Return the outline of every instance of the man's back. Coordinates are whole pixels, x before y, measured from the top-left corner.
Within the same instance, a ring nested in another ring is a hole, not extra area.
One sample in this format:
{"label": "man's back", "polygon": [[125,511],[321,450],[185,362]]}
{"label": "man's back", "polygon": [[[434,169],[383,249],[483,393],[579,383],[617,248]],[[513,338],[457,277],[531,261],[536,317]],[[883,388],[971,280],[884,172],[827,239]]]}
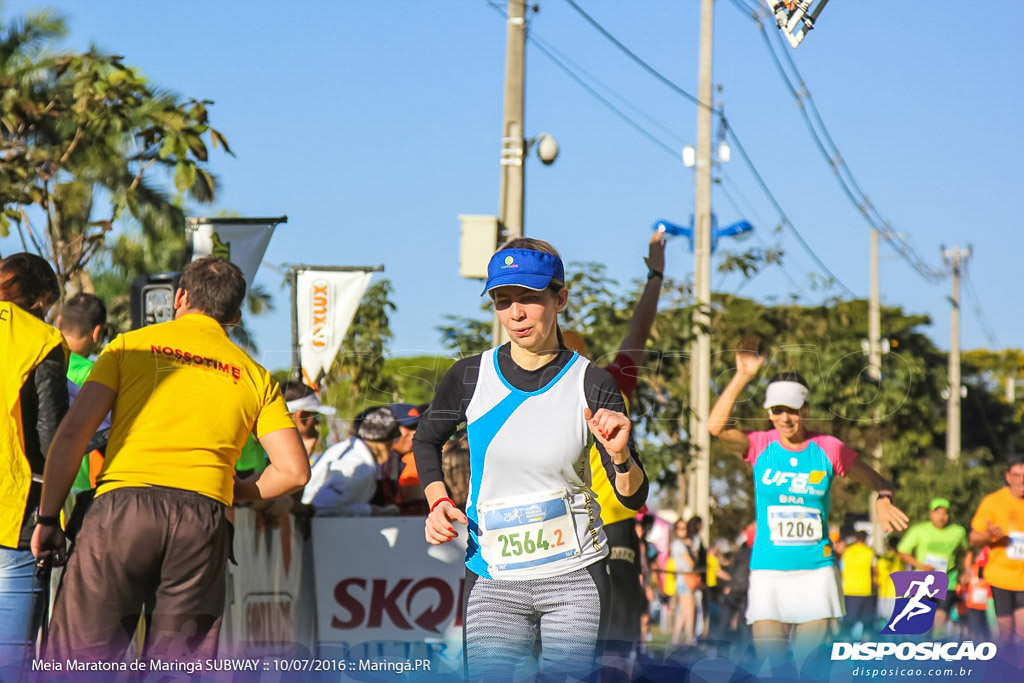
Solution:
{"label": "man's back", "polygon": [[234,465],[254,424],[258,437],[275,430],[293,427],[291,418],[270,374],[246,355],[227,336],[217,321],[202,314],[190,314],[169,322],[151,326],[119,336],[103,351],[90,376],[90,381],[98,382],[117,392],[107,458],[99,477],[98,495],[120,487],[156,485],[195,491],[231,505]]}

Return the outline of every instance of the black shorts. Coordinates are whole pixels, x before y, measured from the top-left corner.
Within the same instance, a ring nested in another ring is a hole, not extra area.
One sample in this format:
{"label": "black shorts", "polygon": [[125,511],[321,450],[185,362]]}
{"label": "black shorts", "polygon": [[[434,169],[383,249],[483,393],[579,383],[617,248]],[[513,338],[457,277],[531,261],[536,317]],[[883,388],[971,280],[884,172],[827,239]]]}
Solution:
{"label": "black shorts", "polygon": [[608,564],[611,583],[610,600],[610,612],[608,616],[608,638],[611,648],[615,650],[615,643],[625,644],[627,653],[633,643],[640,638],[640,617],[644,608],[645,597],[640,581],[641,571],[639,553],[639,540],[636,534],[634,519],[627,519],[604,526],[610,551]]}
{"label": "black shorts", "polygon": [[1012,591],[991,586],[991,591],[993,599],[996,615],[1000,617],[1007,617],[1011,616],[1018,610],[1024,609],[1024,591]]}
{"label": "black shorts", "polygon": [[846,615],[843,622],[850,626],[858,622],[867,625],[871,624],[875,620],[876,614],[876,600],[875,596],[845,596],[845,603]]}
{"label": "black shorts", "polygon": [[957,594],[955,589],[949,589],[945,599],[939,602],[937,609],[945,612],[948,614],[952,612],[956,607],[960,600],[960,596]]}
{"label": "black shorts", "polygon": [[84,518],[55,599],[46,656],[55,660],[76,659],[83,661],[118,660],[131,644],[141,613],[147,618],[146,656],[160,656],[173,650],[174,656],[201,659],[216,656],[226,594],[226,568],[230,551],[230,528],[224,504],[195,492],[160,487],[116,489],[96,497]]}

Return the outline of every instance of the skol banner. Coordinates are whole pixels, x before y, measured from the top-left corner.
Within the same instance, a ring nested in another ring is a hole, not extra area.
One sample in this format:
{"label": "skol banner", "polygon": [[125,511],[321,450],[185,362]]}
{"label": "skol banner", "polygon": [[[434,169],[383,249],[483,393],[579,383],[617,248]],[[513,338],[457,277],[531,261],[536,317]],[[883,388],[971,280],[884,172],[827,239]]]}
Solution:
{"label": "skol banner", "polygon": [[237,223],[222,219],[203,219],[189,218],[186,233],[191,261],[210,255],[225,258],[239,266],[245,276],[247,287],[251,287],[255,275],[277,224],[285,221],[281,218],[255,219],[239,219]]}
{"label": "skol banner", "polygon": [[[399,517],[335,518],[313,518],[312,538],[317,605],[317,656],[343,658],[353,663],[353,671],[359,662],[392,660],[414,666],[408,672],[409,680],[456,674],[462,670],[462,593],[465,571],[466,534],[461,534],[453,542],[431,547],[423,539],[423,518]],[[384,680],[362,677],[356,680]]]}
{"label": "skol banner", "polygon": [[299,359],[305,381],[312,385],[317,384],[321,374],[328,371],[339,350],[360,302],[372,276],[372,272],[361,270],[304,269],[297,271],[293,295],[296,300],[297,328],[299,349]]}

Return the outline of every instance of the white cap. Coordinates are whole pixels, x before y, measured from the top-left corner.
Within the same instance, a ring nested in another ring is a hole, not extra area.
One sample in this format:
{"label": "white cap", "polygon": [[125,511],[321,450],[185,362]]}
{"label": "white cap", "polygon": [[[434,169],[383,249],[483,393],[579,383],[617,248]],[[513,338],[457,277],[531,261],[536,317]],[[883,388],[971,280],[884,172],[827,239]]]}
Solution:
{"label": "white cap", "polygon": [[790,381],[776,381],[769,384],[766,391],[765,408],[771,408],[775,406],[783,406],[798,410],[804,406],[808,393],[808,388],[798,382]]}
{"label": "white cap", "polygon": [[333,415],[337,412],[335,408],[322,404],[317,398],[315,394],[311,393],[303,397],[287,402],[287,410],[291,413],[303,411],[311,412],[315,412],[326,415]]}

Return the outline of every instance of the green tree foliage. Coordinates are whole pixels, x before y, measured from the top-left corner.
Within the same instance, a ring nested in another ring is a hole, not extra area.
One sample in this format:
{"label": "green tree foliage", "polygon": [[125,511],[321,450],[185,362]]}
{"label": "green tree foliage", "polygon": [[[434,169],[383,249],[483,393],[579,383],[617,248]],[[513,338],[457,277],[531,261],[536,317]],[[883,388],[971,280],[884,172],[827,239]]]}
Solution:
{"label": "green tree foliage", "polygon": [[[6,235],[13,223],[26,250],[34,250],[52,261],[61,284],[71,290],[92,289],[88,265],[105,247],[106,235],[122,217],[141,232],[146,245],[160,244],[160,249],[139,249],[138,237],[124,236],[111,254],[112,263],[124,270],[146,267],[145,273],[179,269],[184,251],[184,200],[206,203],[213,199],[217,183],[207,168],[208,144],[231,152],[223,135],[208,124],[208,101],[182,98],[150,85],[137,69],[124,64],[122,57],[92,50],[82,53],[54,51],[53,42],[67,31],[61,18],[51,13],[38,13],[0,26],[0,159],[0,234]],[[169,193],[157,185],[162,178],[173,182],[175,193]]]}

